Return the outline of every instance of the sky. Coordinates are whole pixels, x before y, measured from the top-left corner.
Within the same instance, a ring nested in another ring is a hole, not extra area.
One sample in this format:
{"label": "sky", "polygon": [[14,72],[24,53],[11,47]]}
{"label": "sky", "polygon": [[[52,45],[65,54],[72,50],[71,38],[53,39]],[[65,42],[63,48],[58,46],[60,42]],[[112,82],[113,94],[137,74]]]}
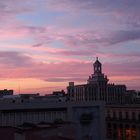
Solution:
{"label": "sky", "polygon": [[128,89],[133,89],[140,90],[140,13],[140,0],[114,0],[116,1],[108,0],[23,0],[0,0],[0,89],[14,89],[15,93],[37,93],[46,94],[56,90],[66,89],[68,82],[73,81],[77,84],[86,83],[89,75],[93,73],[93,69],[92,66],[97,56],[102,63],[103,65],[103,72],[107,75],[110,80],[110,83],[121,84],[126,84]]}

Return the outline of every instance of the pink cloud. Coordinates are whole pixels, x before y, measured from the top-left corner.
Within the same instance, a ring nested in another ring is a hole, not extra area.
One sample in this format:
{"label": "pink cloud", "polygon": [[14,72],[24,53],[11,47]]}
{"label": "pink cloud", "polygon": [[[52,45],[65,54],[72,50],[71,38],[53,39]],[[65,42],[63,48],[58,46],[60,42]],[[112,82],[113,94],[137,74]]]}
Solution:
{"label": "pink cloud", "polygon": [[105,66],[105,72],[106,70],[108,74],[114,76],[139,76],[140,66],[140,62],[139,62],[140,60],[137,61],[137,60],[134,61],[130,63],[131,62],[123,62],[116,64],[118,63],[106,63]]}
{"label": "pink cloud", "polygon": [[[111,77],[118,77],[120,78],[115,80],[119,82],[121,80],[131,85],[131,79],[125,81],[124,76],[129,77],[133,77],[133,82],[139,80],[134,77],[139,77],[140,72],[139,57],[139,53],[136,48],[133,52],[124,52],[125,43],[137,41],[140,39],[140,31],[138,28],[140,24],[139,9],[139,1],[137,0],[133,3],[129,0],[124,2],[118,1],[119,2],[108,0],[102,1],[94,0],[79,0],[72,1],[64,0],[51,0],[49,5],[48,1],[43,1],[47,3],[50,11],[59,10],[67,13],[67,17],[63,16],[54,20],[55,24],[50,25],[34,26],[28,25],[28,23],[17,18],[19,14],[34,12],[40,9],[36,7],[37,3],[33,4],[33,0],[26,0],[22,2],[18,0],[5,0],[0,2],[0,17],[1,21],[0,26],[0,32],[1,50],[11,50],[13,51],[0,51],[0,67],[1,69],[0,74],[1,78],[35,78],[53,82],[66,82],[70,80],[78,82],[81,81],[85,81],[92,72],[92,65],[89,61],[90,58],[97,56],[101,57],[105,63],[104,68],[105,72]],[[102,23],[102,19],[100,23],[99,30],[97,30],[97,24],[91,25],[86,24],[81,26],[77,25],[77,22],[73,23],[74,20],[78,21],[82,12],[86,15],[90,15],[93,20],[97,18],[96,16],[100,17],[99,14],[103,16],[108,15],[103,18],[104,19],[109,17],[109,22],[114,26],[108,29],[100,29],[100,26],[107,27]],[[117,18],[123,22],[119,23],[113,24],[117,21],[112,21],[112,17],[117,14]],[[131,25],[131,27],[136,25],[137,29],[120,26],[123,23]],[[60,48],[52,45],[57,42],[64,44]],[[76,13],[75,19],[70,15],[72,11],[75,15],[75,11],[81,11]],[[31,43],[19,41],[26,38]],[[17,43],[13,45],[16,41],[28,45],[20,45]],[[66,22],[62,23],[61,17]],[[11,39],[14,43],[13,44],[9,43]],[[120,48],[116,48],[116,43]],[[134,85],[138,85],[138,81]],[[114,27],[115,24],[119,24],[115,27]],[[73,22],[67,23],[72,20]],[[115,49],[118,52],[114,52]],[[13,50],[16,50],[14,53]]]}
{"label": "pink cloud", "polygon": [[[89,75],[94,72],[93,71],[92,62],[83,62],[85,61],[77,62],[71,61],[55,63],[48,63],[38,62],[36,61],[32,58],[21,53],[17,52],[1,52],[0,55],[0,69],[1,67],[0,74],[1,80],[2,80],[6,79],[11,81],[17,79],[16,81],[22,79],[22,81],[26,82],[27,80],[25,79],[39,79],[45,82],[46,82],[46,86],[43,90],[43,85],[41,88],[37,87],[35,87],[40,89],[28,89],[28,86],[24,87],[23,92],[32,91],[30,90],[37,92],[45,92],[45,90],[53,91],[53,90],[62,88],[64,89],[69,81],[73,81],[77,84],[83,82],[81,83],[86,83],[87,80]],[[132,63],[103,63],[103,72],[109,76],[110,82],[113,82],[117,84],[125,84],[130,88],[134,87],[139,90],[139,84],[140,78],[139,74],[140,68],[140,63],[139,61],[135,61]],[[50,85],[50,83],[53,83],[53,86]],[[53,87],[55,83],[56,87]],[[47,88],[47,87],[51,87],[52,88]]]}
{"label": "pink cloud", "polygon": [[[98,48],[97,46],[103,46],[101,45],[108,46],[109,46],[120,43],[126,43],[124,42],[139,40],[140,38],[140,31],[138,30],[124,30],[106,31],[98,31],[91,29],[90,31],[88,30],[84,30],[83,32],[83,29],[77,31],[77,29],[73,27],[73,33],[72,33],[68,30],[67,32],[67,28],[66,26],[65,31],[61,30],[59,27],[55,28],[51,27],[49,28],[33,27],[29,26],[31,27],[23,27],[23,29],[27,32],[32,35],[32,36],[38,43],[36,44],[41,44],[37,47],[41,47],[52,43],[55,41],[59,41],[64,43],[65,45],[66,46],[74,48],[89,48],[95,50],[99,49]],[[57,33],[56,31],[57,29]],[[33,46],[34,48],[34,45]]]}
{"label": "pink cloud", "polygon": [[[42,63],[36,62],[31,58],[19,53],[13,52],[2,52],[0,55],[0,63],[1,70],[0,72],[1,78],[34,78],[51,81],[53,82],[64,81],[79,81],[84,82],[92,72],[92,63],[90,62],[84,63],[86,62],[71,62],[49,63]],[[104,73],[111,77],[113,76],[120,77],[117,81],[118,81],[125,76],[134,77],[139,77],[140,65],[139,61],[135,61],[132,63],[122,63],[118,64],[114,63],[107,63],[103,64]]]}

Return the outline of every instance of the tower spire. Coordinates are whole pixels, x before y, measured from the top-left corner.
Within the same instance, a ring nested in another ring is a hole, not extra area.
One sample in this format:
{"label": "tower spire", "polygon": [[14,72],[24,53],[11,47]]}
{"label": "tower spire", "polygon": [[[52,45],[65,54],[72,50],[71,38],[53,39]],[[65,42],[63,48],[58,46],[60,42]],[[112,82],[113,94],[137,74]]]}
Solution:
{"label": "tower spire", "polygon": [[97,56],[96,59],[96,60],[94,64],[93,63],[94,73],[100,73],[101,75],[102,71],[102,65],[99,61]]}
{"label": "tower spire", "polygon": [[100,84],[98,83],[103,84],[107,84],[108,80],[106,76],[102,73],[102,64],[98,59],[98,57],[96,57],[96,60],[93,64],[93,71],[94,73],[89,77],[88,82],[90,84]]}

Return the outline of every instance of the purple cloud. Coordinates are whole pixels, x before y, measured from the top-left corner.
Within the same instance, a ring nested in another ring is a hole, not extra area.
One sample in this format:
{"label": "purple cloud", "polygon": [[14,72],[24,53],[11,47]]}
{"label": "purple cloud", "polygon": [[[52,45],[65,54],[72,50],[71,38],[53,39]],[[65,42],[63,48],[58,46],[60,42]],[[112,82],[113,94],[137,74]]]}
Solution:
{"label": "purple cloud", "polygon": [[63,77],[65,78],[61,77],[56,77],[58,78],[49,78],[45,80],[48,82],[68,82],[73,81],[78,82],[85,81],[85,83],[87,79],[85,77],[81,78],[83,77]]}
{"label": "purple cloud", "polygon": [[[1,41],[0,64],[1,69],[0,74],[1,78],[35,78],[43,80],[47,80],[50,82],[54,82],[81,81],[85,81],[92,72],[92,64],[88,61],[93,57],[98,56],[105,61],[104,68],[105,72],[111,77],[114,76],[122,77],[119,80],[123,79],[123,76],[132,77],[139,77],[140,69],[139,51],[138,49],[140,37],[140,7],[139,9],[140,1],[138,0],[133,1],[131,0],[124,1],[120,0],[116,1],[108,0],[55,0],[27,0],[23,1],[15,0],[0,0],[0,17],[1,21],[0,26],[0,31],[1,35],[0,40]],[[130,42],[134,49],[125,51],[125,46],[130,47]],[[135,44],[137,48],[133,46]],[[113,48],[117,46],[119,48]],[[2,51],[4,50],[10,50],[8,51]]]}
{"label": "purple cloud", "polygon": [[31,47],[40,47],[44,44],[41,43],[37,43],[39,44],[35,44]]}
{"label": "purple cloud", "polygon": [[139,4],[140,6],[140,1],[138,0],[133,1],[131,0],[124,1],[120,0],[115,1],[109,0],[101,0],[103,1],[97,0],[70,0],[72,1],[66,0],[54,0],[52,1],[50,0],[49,7],[50,9],[64,11],[71,12],[75,12],[73,13],[78,14],[80,10],[81,12],[83,11],[87,12],[92,15],[99,13],[101,14],[105,14],[105,13],[109,15],[113,15],[113,19],[115,17],[119,22],[123,23],[123,22],[131,25],[138,26],[140,25],[140,14],[139,16],[140,11]]}
{"label": "purple cloud", "polygon": [[122,30],[118,31],[115,31],[108,34],[107,35],[107,36],[102,38],[98,40],[98,42],[105,43],[109,44],[110,45],[116,44],[129,41],[138,40],[140,39],[140,30]]}
{"label": "purple cloud", "polygon": [[[34,36],[35,36],[36,40],[38,40],[39,43],[38,43],[32,46],[35,47],[44,46],[53,42],[54,41],[60,41],[67,45],[68,46],[74,48],[74,47],[85,48],[92,48],[97,50],[99,48],[95,47],[98,45],[102,46],[103,45],[112,45],[116,44],[140,39],[140,30],[123,30],[105,31],[95,31],[93,30],[89,31],[87,30],[80,32],[81,31],[77,32],[77,31],[72,35],[71,36],[69,32],[67,33],[65,33],[57,31],[59,33],[55,33],[55,29],[52,28],[48,30],[49,29],[37,27],[30,27],[32,26],[24,28],[28,31],[26,32],[28,32]],[[75,53],[76,55],[76,51],[74,51],[73,54]],[[63,53],[67,53],[67,51]],[[42,41],[41,43],[39,42]],[[78,52],[77,53],[78,55]]]}
{"label": "purple cloud", "polygon": [[104,64],[105,68],[103,69],[109,74],[107,75],[114,76],[138,76],[139,78],[140,64],[140,60],[136,60],[130,63],[130,62],[113,63],[108,63]]}
{"label": "purple cloud", "polygon": [[11,67],[26,67],[30,66],[33,62],[33,60],[28,56],[24,54],[17,52],[5,51],[1,51],[0,54],[0,61],[1,65],[8,67],[6,68]]}

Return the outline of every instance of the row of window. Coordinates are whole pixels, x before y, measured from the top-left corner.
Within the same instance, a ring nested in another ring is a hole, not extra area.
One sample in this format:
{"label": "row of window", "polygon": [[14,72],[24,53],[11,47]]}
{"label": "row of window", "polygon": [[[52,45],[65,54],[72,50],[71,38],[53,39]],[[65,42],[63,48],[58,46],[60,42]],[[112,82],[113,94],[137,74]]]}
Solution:
{"label": "row of window", "polygon": [[50,112],[52,111],[45,111],[47,112],[43,111],[45,112],[19,112],[7,113],[9,112],[5,113],[1,113],[0,118],[0,124],[1,126],[5,125],[3,126],[10,125],[14,125],[21,124],[26,121],[33,122],[33,123],[39,121],[52,121],[57,118],[61,118],[65,120],[66,118],[66,112],[64,111],[56,111]]}
{"label": "row of window", "polygon": [[116,112],[114,111],[112,115],[112,117],[109,111],[107,112],[107,116],[108,118],[119,119],[126,119],[130,120],[128,119],[136,120],[136,119],[140,120],[140,113],[136,114],[136,112],[130,112],[132,113],[125,111],[127,112],[123,112],[119,111],[121,112]]}
{"label": "row of window", "polygon": [[128,140],[138,140],[138,128],[134,125],[131,126],[127,125],[121,125],[123,124],[118,125],[113,123],[114,124],[108,123],[107,124],[107,135],[106,135],[108,139],[113,140],[125,140],[123,139]]}

